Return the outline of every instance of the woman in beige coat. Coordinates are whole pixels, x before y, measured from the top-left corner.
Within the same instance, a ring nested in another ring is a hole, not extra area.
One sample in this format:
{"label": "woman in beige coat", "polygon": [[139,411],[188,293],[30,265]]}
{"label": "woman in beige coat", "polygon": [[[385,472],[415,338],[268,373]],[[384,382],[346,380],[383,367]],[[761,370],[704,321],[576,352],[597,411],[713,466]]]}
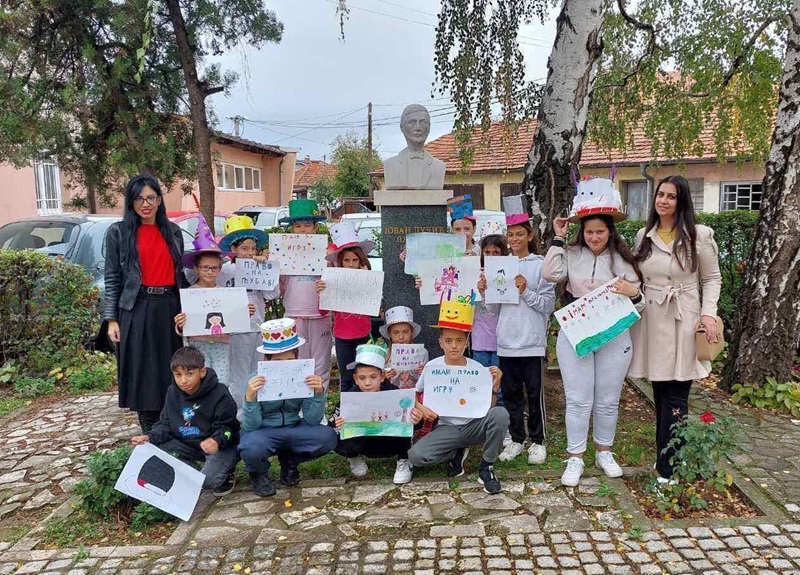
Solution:
{"label": "woman in beige coat", "polygon": [[653,386],[656,414],[657,470],[662,481],[666,481],[673,475],[670,460],[675,451],[663,452],[670,438],[672,425],[688,413],[688,399],[692,381],[709,376],[711,365],[697,360],[695,334],[698,324],[703,324],[709,341],[715,340],[717,328],[716,318],[721,282],[717,248],[711,228],[696,224],[688,181],[680,176],[671,176],[659,182],[646,228],[639,231],[636,242],[637,252],[636,256],[643,278],[646,307],[641,320],[632,329],[634,355],[628,376],[650,379]]}

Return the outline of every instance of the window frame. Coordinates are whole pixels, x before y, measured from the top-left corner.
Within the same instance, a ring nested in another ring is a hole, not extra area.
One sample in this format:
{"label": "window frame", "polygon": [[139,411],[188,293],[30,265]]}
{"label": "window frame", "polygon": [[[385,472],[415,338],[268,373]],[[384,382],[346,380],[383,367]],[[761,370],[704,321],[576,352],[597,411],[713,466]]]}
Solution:
{"label": "window frame", "polygon": [[57,160],[49,158],[38,160],[33,161],[36,206],[38,215],[43,216],[63,213],[63,191],[61,187],[59,166]]}
{"label": "window frame", "polygon": [[[263,191],[261,186],[262,180],[261,168],[240,164],[236,164],[229,162],[217,162],[215,172],[217,181],[216,188],[221,191],[254,192],[258,193]],[[247,179],[248,173],[250,177],[251,189],[247,189]],[[237,186],[237,179],[241,178],[241,186]],[[229,182],[229,176],[233,181]]]}
{"label": "window frame", "polygon": [[[720,181],[719,206],[720,212],[744,209],[755,211],[760,210],[760,206],[763,198],[763,181],[744,180],[740,181]],[[745,208],[739,207],[738,203],[739,193],[739,187],[749,187],[749,207]],[[726,207],[726,186],[736,186],[733,207]],[[761,196],[758,201],[758,207],[753,207],[753,199],[752,197],[753,191],[752,187],[756,185],[760,188],[759,194]]]}

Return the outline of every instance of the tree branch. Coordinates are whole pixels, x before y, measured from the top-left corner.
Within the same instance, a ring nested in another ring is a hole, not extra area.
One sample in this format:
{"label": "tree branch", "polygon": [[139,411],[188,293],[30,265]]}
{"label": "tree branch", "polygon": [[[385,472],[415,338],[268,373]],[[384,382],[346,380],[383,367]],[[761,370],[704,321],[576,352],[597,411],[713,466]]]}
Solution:
{"label": "tree branch", "polygon": [[625,0],[617,0],[617,6],[624,20],[635,28],[644,31],[648,34],[648,41],[646,49],[637,60],[633,69],[623,77],[619,83],[608,84],[596,87],[601,89],[612,88],[624,88],[627,84],[639,71],[645,59],[653,55],[658,47],[656,41],[656,32],[655,27],[651,24],[642,22],[629,14],[625,5]]}

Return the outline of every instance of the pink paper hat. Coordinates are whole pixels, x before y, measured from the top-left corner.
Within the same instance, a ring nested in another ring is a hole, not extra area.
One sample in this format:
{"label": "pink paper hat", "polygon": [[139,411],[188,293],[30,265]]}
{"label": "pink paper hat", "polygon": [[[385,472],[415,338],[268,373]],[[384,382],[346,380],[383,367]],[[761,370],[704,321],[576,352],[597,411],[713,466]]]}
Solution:
{"label": "pink paper hat", "polygon": [[506,216],[506,222],[507,226],[518,225],[529,221],[529,216],[527,210],[525,209],[524,196],[522,195],[503,197],[503,210]]}
{"label": "pink paper hat", "polygon": [[183,266],[189,268],[194,267],[197,256],[207,253],[213,253],[223,257],[229,257],[233,255],[229,252],[223,252],[217,243],[205,219],[201,213],[198,213],[198,225],[193,243],[194,250],[185,254],[182,259]]}

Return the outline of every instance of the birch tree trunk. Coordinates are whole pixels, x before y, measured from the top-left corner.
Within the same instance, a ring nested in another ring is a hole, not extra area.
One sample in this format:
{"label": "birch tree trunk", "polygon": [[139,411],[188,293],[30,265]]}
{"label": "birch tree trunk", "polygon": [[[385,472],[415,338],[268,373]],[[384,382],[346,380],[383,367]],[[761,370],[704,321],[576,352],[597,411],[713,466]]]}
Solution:
{"label": "birch tree trunk", "polygon": [[538,114],[536,131],[526,167],[523,188],[530,198],[534,227],[538,227],[541,236],[546,242],[552,237],[552,222],[555,217],[566,215],[574,194],[570,173],[573,167],[577,169],[588,116],[597,64],[602,52],[601,27],[603,20],[603,0],[564,0],[557,21],[557,30],[552,51],[548,63],[548,75]]}
{"label": "birch tree trunk", "polygon": [[734,336],[726,372],[726,387],[738,383],[760,383],[770,376],[781,382],[789,380],[796,351],[800,318],[800,56],[800,0],[795,0],[789,16],[787,45],[774,132],[762,187],[763,193],[757,229],[739,296]]}

